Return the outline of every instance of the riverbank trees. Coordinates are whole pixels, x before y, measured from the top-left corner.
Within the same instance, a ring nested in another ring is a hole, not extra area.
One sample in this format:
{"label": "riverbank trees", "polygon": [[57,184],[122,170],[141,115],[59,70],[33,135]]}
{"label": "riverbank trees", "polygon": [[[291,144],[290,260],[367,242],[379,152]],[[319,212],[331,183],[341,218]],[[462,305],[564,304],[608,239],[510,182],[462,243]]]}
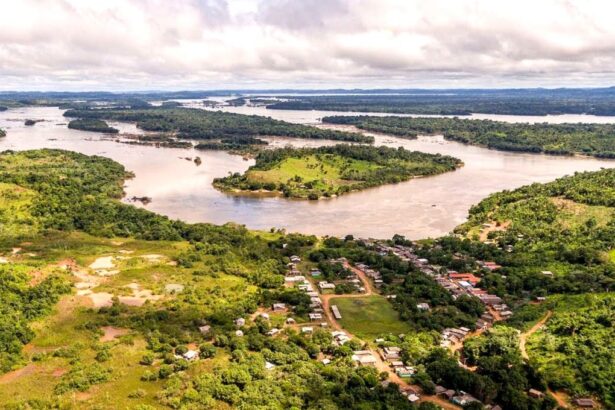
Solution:
{"label": "riverbank trees", "polygon": [[385,184],[401,182],[417,176],[435,175],[441,173],[451,171],[462,165],[460,160],[447,156],[410,151],[401,148],[375,147],[360,145],[338,145],[315,148],[286,148],[262,151],[257,155],[255,165],[242,175],[236,174],[214,180],[214,186],[227,191],[257,191],[262,190],[277,191],[288,197],[315,199],[343,194],[352,191]]}
{"label": "riverbank trees", "polygon": [[364,130],[389,134],[412,139],[420,135],[442,135],[447,139],[467,144],[478,145],[497,150],[548,154],[555,155],[568,155],[579,154],[605,158],[615,158],[615,124],[582,124],[510,123],[487,120],[476,120],[453,118],[429,118],[350,116],[332,116],[323,118],[324,123],[351,125]]}

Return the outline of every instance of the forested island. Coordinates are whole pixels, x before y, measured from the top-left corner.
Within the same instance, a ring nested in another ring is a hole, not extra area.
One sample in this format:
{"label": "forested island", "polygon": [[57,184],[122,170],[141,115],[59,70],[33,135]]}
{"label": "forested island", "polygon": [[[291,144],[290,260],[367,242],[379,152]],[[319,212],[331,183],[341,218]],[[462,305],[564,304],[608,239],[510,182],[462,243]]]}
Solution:
{"label": "forested island", "polygon": [[378,91],[374,89],[373,94],[286,96],[280,96],[284,100],[266,105],[268,109],[345,111],[354,112],[378,112],[426,115],[468,115],[475,113],[513,115],[537,115],[586,114],[602,116],[615,116],[615,89],[611,88],[601,89],[562,89],[548,90],[544,89],[462,90],[445,89],[441,90],[400,90],[397,94],[390,92],[385,95],[378,95]]}
{"label": "forested island", "polygon": [[341,195],[348,192],[385,184],[402,182],[418,176],[434,175],[454,170],[462,165],[461,161],[452,157],[406,150],[402,148],[375,147],[362,145],[340,145],[312,148],[285,148],[261,151],[256,157],[256,163],[242,175],[237,173],[224,178],[214,179],[214,187],[230,192],[241,191],[258,191],[262,190],[280,193],[287,197],[309,199],[315,199]]}
{"label": "forested island", "polygon": [[112,134],[116,134],[120,131],[118,129],[111,127],[104,121],[95,119],[77,119],[75,120],[71,120],[68,125],[68,128],[72,129],[104,133]]}
{"label": "forested island", "polygon": [[6,132],[2,129],[0,129],[0,137],[4,137],[6,136]]}
{"label": "forested island", "polygon": [[139,128],[148,131],[172,133],[181,138],[209,140],[218,140],[222,139],[231,140],[260,136],[279,136],[296,138],[323,139],[372,143],[374,138],[363,136],[362,134],[328,130],[276,120],[266,117],[245,115],[185,108],[149,108],[147,109],[128,109],[124,110],[110,109],[93,109],[69,110],[64,113],[65,117],[93,120],[106,120],[135,122]]}
{"label": "forested island", "polygon": [[415,138],[419,135],[442,135],[447,139],[467,144],[478,145],[497,150],[565,155],[581,154],[604,158],[615,158],[615,124],[544,124],[510,123],[487,120],[473,120],[454,118],[423,118],[356,116],[331,116],[322,118],[324,123],[351,125],[364,130],[384,133],[406,138]]}

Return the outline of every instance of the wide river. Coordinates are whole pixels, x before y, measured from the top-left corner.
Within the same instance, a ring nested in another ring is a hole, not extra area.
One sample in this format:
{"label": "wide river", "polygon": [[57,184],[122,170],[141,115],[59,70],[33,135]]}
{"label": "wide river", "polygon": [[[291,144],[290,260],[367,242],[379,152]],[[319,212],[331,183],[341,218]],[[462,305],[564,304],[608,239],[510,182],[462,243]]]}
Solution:
{"label": "wide river", "polygon": [[[280,198],[238,197],[219,192],[212,187],[212,179],[233,172],[244,172],[253,162],[223,152],[160,148],[123,144],[101,134],[67,129],[63,111],[52,107],[28,107],[0,112],[0,128],[7,130],[7,137],[0,139],[0,150],[20,150],[40,148],[58,148],[109,157],[121,163],[137,176],[126,183],[127,197],[146,196],[153,198],[147,209],[190,222],[209,222],[219,224],[233,221],[254,229],[285,228],[289,231],[338,236],[349,234],[363,237],[388,238],[397,232],[413,239],[438,236],[446,233],[465,220],[469,207],[491,193],[535,182],[546,182],[574,172],[615,166],[615,161],[500,152],[445,141],[440,137],[426,137],[415,140],[406,140],[390,136],[375,135],[376,144],[451,155],[463,160],[466,166],[454,172],[371,189],[328,200],[303,201]],[[264,115],[293,122],[314,124],[330,112],[267,110],[261,107],[228,107],[227,111]],[[526,122],[615,122],[615,117],[565,116],[533,117],[490,116],[478,115],[474,117]],[[332,142],[298,140],[286,138],[272,138],[273,145],[318,145]],[[111,123],[123,132],[139,133],[134,125]],[[26,118],[45,120],[31,127],[23,125]],[[185,159],[200,156],[202,160],[200,167]]]}

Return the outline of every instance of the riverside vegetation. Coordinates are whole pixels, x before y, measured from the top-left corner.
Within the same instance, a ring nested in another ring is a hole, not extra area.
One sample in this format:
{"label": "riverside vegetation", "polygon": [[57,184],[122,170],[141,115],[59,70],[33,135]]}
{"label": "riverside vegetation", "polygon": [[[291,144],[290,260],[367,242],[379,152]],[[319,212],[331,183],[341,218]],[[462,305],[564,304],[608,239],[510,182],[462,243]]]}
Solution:
{"label": "riverside vegetation", "polygon": [[[148,131],[172,133],[181,138],[216,141],[222,140],[221,144],[228,143],[235,143],[240,144],[250,137],[265,136],[277,136],[314,139],[325,139],[358,142],[373,142],[373,138],[364,136],[362,134],[328,130],[271,119],[271,118],[185,108],[149,108],[141,109],[120,110],[116,109],[75,109],[66,111],[64,115],[71,118],[135,122],[139,128]],[[205,144],[202,148],[208,148]]]}
{"label": "riverside vegetation", "polygon": [[315,199],[339,195],[355,190],[391,183],[397,183],[418,176],[435,175],[453,170],[462,165],[460,160],[447,156],[410,151],[400,148],[375,147],[362,145],[340,145],[334,146],[296,149],[288,148],[261,151],[257,156],[255,165],[251,166],[243,175],[238,173],[214,180],[214,186],[225,191],[276,191],[287,197]]}
{"label": "riverside vegetation", "polygon": [[68,128],[87,131],[116,134],[120,131],[110,126],[104,121],[93,119],[77,119],[75,120],[71,120],[68,125]]}
{"label": "riverside vegetation", "polygon": [[463,143],[482,146],[497,150],[564,155],[581,154],[604,158],[615,158],[615,124],[539,124],[509,123],[487,120],[474,120],[454,118],[422,118],[355,116],[332,116],[323,118],[324,123],[351,125],[367,131],[380,132],[413,139],[420,135],[442,135],[447,139]]}
{"label": "riverside vegetation", "polygon": [[[312,334],[300,334],[290,326],[281,337],[272,338],[265,335],[285,317],[273,314],[270,322],[256,316],[257,308],[278,301],[295,308],[296,320],[305,321],[305,295],[282,286],[289,254],[306,254],[318,241],[309,236],[251,232],[236,225],[185,224],[119,202],[124,178],[130,176],[121,165],[105,158],[55,150],[5,152],[0,155],[0,216],[2,224],[0,242],[3,258],[0,291],[3,302],[0,318],[0,374],[0,406],[7,408],[229,408],[414,408],[393,384],[382,386],[376,368],[356,368],[349,359],[350,352],[361,347],[356,341],[337,348],[327,331],[318,329]],[[181,356],[192,348],[200,352],[200,360],[190,362]],[[324,351],[334,359],[328,366],[314,360]],[[240,336],[233,321],[240,316],[247,319]],[[204,331],[198,329],[206,323],[211,327]]]}

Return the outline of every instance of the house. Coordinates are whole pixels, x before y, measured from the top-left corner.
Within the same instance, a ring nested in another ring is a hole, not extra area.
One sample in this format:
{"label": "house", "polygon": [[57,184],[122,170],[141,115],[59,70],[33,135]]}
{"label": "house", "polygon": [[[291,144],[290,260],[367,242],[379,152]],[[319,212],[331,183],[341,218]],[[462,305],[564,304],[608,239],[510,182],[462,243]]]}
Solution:
{"label": "house", "polygon": [[345,332],[341,331],[332,331],[331,333],[333,337],[333,338],[337,343],[339,345],[343,345],[348,341],[351,339],[347,336]]}
{"label": "house", "polygon": [[595,407],[595,403],[593,399],[589,398],[578,398],[573,401],[573,403],[577,406],[583,408],[593,408]]}
{"label": "house", "polygon": [[328,323],[326,322],[321,322],[320,324],[320,328],[321,327],[323,328],[328,327]]}
{"label": "house", "polygon": [[313,327],[310,327],[306,326],[301,328],[302,333],[309,334],[313,333]]}
{"label": "house", "polygon": [[355,351],[352,356],[352,360],[358,363],[359,365],[364,366],[373,366],[377,363],[377,359],[373,356],[372,352],[368,350],[362,350],[360,351]]}
{"label": "house", "polygon": [[414,403],[420,400],[420,397],[416,394],[412,393],[414,394],[410,394],[407,396],[409,401],[412,403]]}
{"label": "house", "polygon": [[554,276],[553,272],[549,271],[542,271],[541,274],[548,277],[552,277]]}
{"label": "house", "polygon": [[400,358],[401,349],[398,347],[387,347],[383,348],[382,353],[383,360],[396,360]]}
{"label": "house", "polygon": [[287,276],[284,278],[286,283],[287,282],[293,283],[296,282],[303,282],[305,281],[305,277],[301,275],[296,275],[294,276]]}
{"label": "house", "polygon": [[199,354],[196,350],[189,350],[183,354],[182,357],[185,359],[190,361],[193,360],[197,359]]}
{"label": "house", "polygon": [[342,319],[342,316],[337,306],[338,305],[331,305],[331,309],[335,319],[338,320]]}
{"label": "house", "polygon": [[456,404],[463,407],[473,402],[477,402],[478,400],[474,397],[471,395],[464,392],[459,392],[462,393],[458,395],[453,397],[451,401]]}
{"label": "house", "polygon": [[313,269],[310,271],[310,275],[313,277],[317,277],[321,276],[322,272],[318,269]]}
{"label": "house", "polygon": [[418,310],[426,311],[430,310],[430,308],[429,304],[425,303],[420,303],[416,305]]}
{"label": "house", "polygon": [[242,327],[244,326],[246,322],[244,318],[239,318],[235,320],[235,325],[238,327]]}
{"label": "house", "polygon": [[273,370],[271,369],[275,368],[275,365],[274,364],[267,361],[265,363],[265,369],[268,370]]}
{"label": "house", "polygon": [[415,368],[408,366],[402,366],[404,367],[399,367],[395,368],[395,373],[400,377],[405,377],[407,378],[413,376],[415,372]]}
{"label": "house", "polygon": [[270,318],[269,314],[267,313],[261,313],[259,316],[264,319],[267,320],[271,319]]}
{"label": "house", "polygon": [[318,313],[310,313],[308,314],[310,321],[315,321],[322,320],[322,314]]}
{"label": "house", "polygon": [[292,263],[297,264],[295,263],[299,263],[301,262],[301,258],[300,257],[296,255],[292,255],[291,257],[290,255],[290,259]]}
{"label": "house", "polygon": [[545,394],[537,390],[532,388],[533,389],[529,389],[528,394],[530,397],[537,398],[542,398],[544,395]]}
{"label": "house", "polygon": [[440,395],[444,393],[447,389],[444,387],[440,385],[436,385],[435,388],[435,393],[436,395]]}
{"label": "house", "polygon": [[454,390],[450,389],[445,389],[445,390],[438,394],[444,397],[448,400],[452,400],[455,395],[456,394]]}
{"label": "house", "polygon": [[326,358],[322,360],[321,359],[321,363],[324,363],[322,364],[327,365],[331,363],[331,360],[327,358]]}
{"label": "house", "polygon": [[276,328],[273,328],[267,332],[267,335],[270,336],[274,336],[280,332],[280,330]]}
{"label": "house", "polygon": [[296,320],[293,318],[287,318],[285,322],[287,323],[285,324],[291,325],[296,323]]}
{"label": "house", "polygon": [[393,360],[390,362],[392,367],[396,368],[397,367],[404,367],[404,365],[403,361],[399,360]]}
{"label": "house", "polygon": [[200,326],[199,329],[200,333],[204,335],[208,334],[211,330],[211,326],[209,325],[202,325],[204,326]]}
{"label": "house", "polygon": [[244,334],[243,331],[239,330],[238,329],[235,333],[236,336],[239,337],[243,337]]}
{"label": "house", "polygon": [[321,290],[334,289],[335,289],[335,284],[324,281],[320,281],[318,285]]}
{"label": "house", "polygon": [[282,303],[274,303],[273,306],[273,310],[276,311],[282,311],[286,310],[286,304]]}

